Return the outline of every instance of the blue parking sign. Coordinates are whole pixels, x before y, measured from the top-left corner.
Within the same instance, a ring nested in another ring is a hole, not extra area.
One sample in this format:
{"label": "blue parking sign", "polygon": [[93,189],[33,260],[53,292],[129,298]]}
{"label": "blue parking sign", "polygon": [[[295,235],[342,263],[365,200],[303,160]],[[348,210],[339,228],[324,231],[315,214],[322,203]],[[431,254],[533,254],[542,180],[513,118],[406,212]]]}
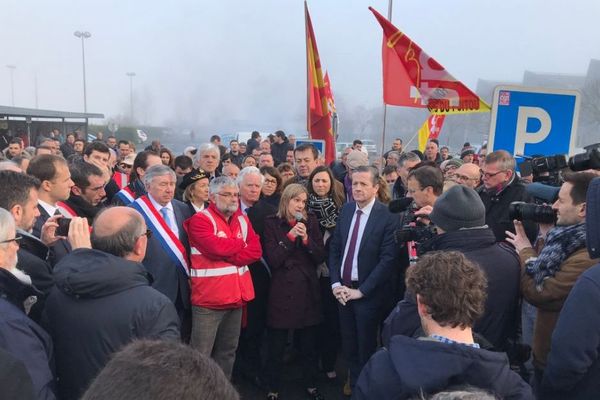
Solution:
{"label": "blue parking sign", "polygon": [[580,93],[575,90],[567,90],[532,88],[516,86],[497,86],[494,92],[488,151],[504,149],[514,155],[524,156],[564,154],[571,155],[576,151],[576,135],[580,98]]}

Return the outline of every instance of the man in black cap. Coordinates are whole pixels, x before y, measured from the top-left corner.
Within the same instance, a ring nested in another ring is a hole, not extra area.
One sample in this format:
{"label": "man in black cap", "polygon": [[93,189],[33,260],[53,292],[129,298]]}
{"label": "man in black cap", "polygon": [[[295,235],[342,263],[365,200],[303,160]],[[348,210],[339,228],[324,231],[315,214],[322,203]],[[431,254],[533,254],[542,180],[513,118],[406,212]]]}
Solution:
{"label": "man in black cap", "polygon": [[[487,298],[483,315],[474,326],[473,330],[489,341],[495,349],[506,350],[508,339],[514,338],[516,331],[515,323],[518,317],[520,266],[519,258],[510,245],[496,242],[494,234],[485,224],[485,208],[476,191],[465,186],[458,185],[451,188],[437,199],[429,216],[430,220],[436,225],[438,235],[427,244],[427,250],[453,251],[461,251],[471,261],[475,262],[485,273],[488,279]],[[411,336],[418,332],[420,325],[414,294],[407,292],[405,299],[400,302],[386,320],[383,334],[386,345],[390,337],[396,334]]]}

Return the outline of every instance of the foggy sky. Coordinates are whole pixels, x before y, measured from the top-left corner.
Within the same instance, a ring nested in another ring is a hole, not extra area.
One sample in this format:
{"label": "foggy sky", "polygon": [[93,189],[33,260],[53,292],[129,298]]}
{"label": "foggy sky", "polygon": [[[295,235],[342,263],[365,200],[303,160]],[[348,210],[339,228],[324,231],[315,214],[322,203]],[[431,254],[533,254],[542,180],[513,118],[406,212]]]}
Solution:
{"label": "foggy sky", "polygon": [[[135,114],[139,122],[188,126],[204,126],[224,132],[244,124],[247,129],[303,131],[305,109],[305,45],[303,1],[299,0],[266,0],[172,1],[9,1],[1,0],[0,104],[10,105],[10,82],[7,64],[15,65],[15,106],[34,107],[34,74],[38,79],[39,108],[72,111],[83,111],[81,49],[80,40],[72,35],[75,30],[89,31],[93,36],[86,41],[87,95],[88,110],[112,117],[129,113],[129,79],[124,73],[134,71]],[[520,81],[525,70],[541,72],[585,74],[590,58],[600,58],[600,31],[597,20],[600,10],[600,2],[577,0],[568,2],[555,0],[437,1],[395,0],[393,22],[451,73],[474,90],[478,78],[506,81]],[[309,4],[322,64],[329,71],[336,101],[344,107],[338,110],[342,122],[345,112],[358,106],[375,107],[381,104],[381,28],[366,7],[371,6],[387,16],[388,0],[311,0]]]}

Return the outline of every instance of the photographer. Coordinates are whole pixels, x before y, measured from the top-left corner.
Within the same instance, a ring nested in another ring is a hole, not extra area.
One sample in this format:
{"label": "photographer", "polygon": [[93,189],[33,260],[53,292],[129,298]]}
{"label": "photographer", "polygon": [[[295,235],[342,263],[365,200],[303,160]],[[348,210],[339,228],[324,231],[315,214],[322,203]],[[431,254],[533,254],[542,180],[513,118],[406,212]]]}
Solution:
{"label": "photographer", "polygon": [[550,230],[544,240],[543,248],[538,255],[525,233],[522,222],[514,221],[515,233],[506,231],[508,241],[514,245],[521,258],[521,288],[524,299],[537,308],[537,313],[533,341],[533,361],[536,383],[541,381],[550,347],[551,336],[564,302],[577,279],[586,270],[594,264],[586,250],[585,218],[586,214],[586,194],[589,184],[596,175],[585,172],[563,174],[564,182],[560,188],[558,199],[552,206],[557,215],[556,227]]}
{"label": "photographer", "polygon": [[[437,235],[427,244],[428,250],[443,251],[460,251],[471,261],[475,263],[484,271],[488,281],[487,296],[484,313],[474,326],[474,331],[481,335],[491,343],[494,349],[505,351],[508,346],[507,339],[514,339],[516,332],[516,324],[518,317],[519,283],[519,260],[512,247],[504,243],[496,243],[494,234],[485,224],[485,208],[476,191],[461,185],[451,188],[438,198],[429,217],[437,228]],[[417,334],[420,326],[414,294],[407,293],[404,300],[400,302],[386,320],[383,332],[383,344],[387,344],[391,336],[398,334],[413,336]]]}

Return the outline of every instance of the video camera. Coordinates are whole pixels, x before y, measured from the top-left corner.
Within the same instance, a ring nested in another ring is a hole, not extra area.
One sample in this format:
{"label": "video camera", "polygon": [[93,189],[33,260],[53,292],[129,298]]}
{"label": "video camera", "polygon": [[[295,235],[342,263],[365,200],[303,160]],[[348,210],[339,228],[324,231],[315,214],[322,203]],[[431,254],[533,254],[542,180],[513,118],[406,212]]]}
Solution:
{"label": "video camera", "polygon": [[589,145],[583,148],[586,150],[584,153],[577,154],[569,158],[568,165],[571,170],[576,172],[585,170],[590,169],[600,169],[600,142],[595,144]]}
{"label": "video camera", "polygon": [[437,232],[433,225],[425,224],[417,220],[418,216],[414,213],[419,209],[411,198],[404,198],[390,202],[389,207],[390,212],[395,213],[404,213],[401,218],[401,227],[394,232],[394,236],[395,242],[401,246],[403,246],[408,242],[415,242],[418,249],[420,244],[426,242],[436,236]]}
{"label": "video camera", "polygon": [[566,156],[562,154],[556,154],[558,155],[544,156],[524,157],[527,159],[518,165],[522,176],[533,175],[533,181],[555,186],[560,186],[562,182],[560,175],[561,171],[568,166]]}

